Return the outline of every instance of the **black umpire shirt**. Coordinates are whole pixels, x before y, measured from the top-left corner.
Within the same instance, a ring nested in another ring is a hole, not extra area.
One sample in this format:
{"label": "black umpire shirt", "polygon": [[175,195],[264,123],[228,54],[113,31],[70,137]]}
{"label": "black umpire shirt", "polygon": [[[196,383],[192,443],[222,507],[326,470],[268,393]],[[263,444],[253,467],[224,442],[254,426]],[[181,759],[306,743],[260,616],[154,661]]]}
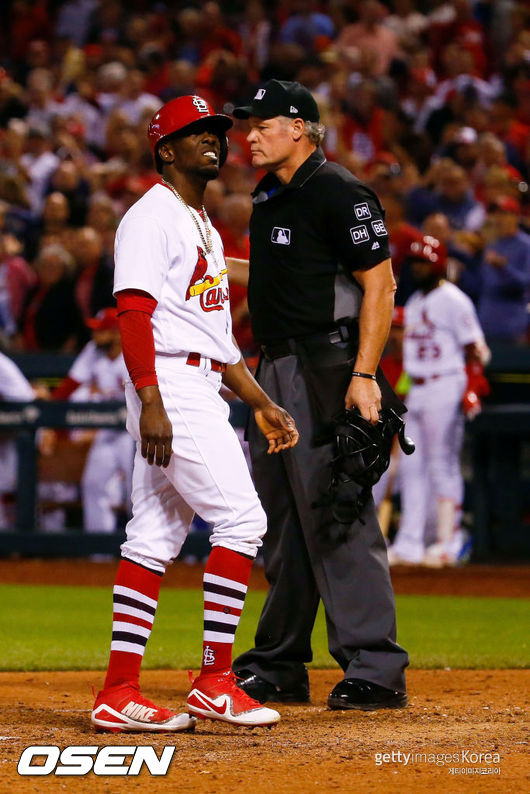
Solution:
{"label": "black umpire shirt", "polygon": [[290,338],[299,338],[332,329],[339,322],[358,317],[362,294],[360,288],[351,275],[352,271],[368,269],[390,257],[388,237],[384,222],[384,211],[375,193],[343,167],[327,161],[319,147],[300,167],[287,185],[283,185],[274,174],[267,174],[258,184],[253,194],[253,211],[250,223],[250,266],[248,300],[254,337],[259,344],[266,345]]}

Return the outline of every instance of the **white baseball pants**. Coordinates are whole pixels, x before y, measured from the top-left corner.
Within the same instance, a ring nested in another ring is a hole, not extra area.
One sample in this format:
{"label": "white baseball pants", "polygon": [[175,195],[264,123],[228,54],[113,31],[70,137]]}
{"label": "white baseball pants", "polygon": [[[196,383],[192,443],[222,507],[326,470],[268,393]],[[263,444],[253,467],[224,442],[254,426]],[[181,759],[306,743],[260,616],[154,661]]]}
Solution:
{"label": "white baseball pants", "polygon": [[[90,448],[83,473],[81,484],[83,500],[84,529],[88,532],[104,532],[111,533],[116,530],[117,518],[114,506],[122,502],[121,493],[125,490],[127,502],[131,492],[134,445],[133,441],[128,433],[109,429],[103,429],[98,431]],[[120,476],[120,482],[116,484],[116,475]]]}
{"label": "white baseball pants", "polygon": [[408,411],[406,415],[407,433],[417,443],[414,454],[407,456],[402,454],[400,460],[401,505],[402,509],[400,526],[392,548],[398,556],[413,563],[421,561],[424,555],[426,527],[439,499],[449,499],[457,506],[461,506],[463,495],[463,481],[460,464],[460,455],[463,439],[464,418],[461,409],[461,402],[466,383],[466,375],[462,372],[440,377],[412,387],[407,400]]}
{"label": "white baseball pants", "polygon": [[195,513],[214,527],[210,540],[213,547],[219,545],[254,558],[266,529],[266,517],[256,492],[237,436],[229,422],[229,405],[220,397],[221,373],[211,371],[210,360],[201,358],[199,367],[186,365],[186,356],[156,356],[156,370],[162,399],[173,429],[173,453],[168,467],[150,466],[142,456],[139,428],[141,402],[131,382],[126,383],[127,428],[136,442],[132,492],[132,517],[126,527],[127,539],[121,548],[123,556],[161,571],[178,556]]}

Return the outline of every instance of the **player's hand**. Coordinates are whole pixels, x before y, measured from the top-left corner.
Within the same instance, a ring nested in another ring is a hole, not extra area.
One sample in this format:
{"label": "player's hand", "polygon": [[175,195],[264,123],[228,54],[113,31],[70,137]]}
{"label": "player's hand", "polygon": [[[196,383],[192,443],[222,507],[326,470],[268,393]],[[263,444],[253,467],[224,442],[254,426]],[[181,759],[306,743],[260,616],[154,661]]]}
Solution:
{"label": "player's hand", "polygon": [[254,414],[257,425],[269,443],[268,454],[275,453],[294,447],[298,441],[299,435],[293,419],[284,409],[272,402],[261,409],[254,409]]}
{"label": "player's hand", "polygon": [[161,399],[146,402],[142,401],[142,408],[140,418],[141,452],[142,456],[147,459],[149,466],[156,462],[156,466],[168,467],[172,452],[172,427]]}
{"label": "player's hand", "polygon": [[465,418],[472,421],[482,410],[482,403],[477,393],[471,389],[468,388],[464,394],[461,405]]}
{"label": "player's hand", "polygon": [[357,408],[363,417],[371,423],[376,424],[379,418],[379,412],[381,409],[381,391],[376,381],[370,379],[353,376],[351,380],[345,399],[345,409]]}

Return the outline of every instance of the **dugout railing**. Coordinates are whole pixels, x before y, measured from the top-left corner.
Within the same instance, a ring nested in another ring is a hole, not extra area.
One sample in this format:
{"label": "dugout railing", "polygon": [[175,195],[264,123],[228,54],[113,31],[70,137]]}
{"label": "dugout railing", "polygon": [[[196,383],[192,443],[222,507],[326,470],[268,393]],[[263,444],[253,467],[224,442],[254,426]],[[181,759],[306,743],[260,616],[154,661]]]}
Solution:
{"label": "dugout railing", "polygon": [[[85,532],[80,529],[68,529],[52,533],[39,531],[37,518],[38,452],[36,439],[39,428],[50,428],[68,431],[81,428],[96,430],[102,428],[125,430],[126,409],[124,402],[60,402],[38,400],[30,403],[12,402],[0,402],[0,432],[16,433],[16,443],[18,455],[14,529],[0,528],[0,556],[16,554],[31,556],[83,556],[99,554],[118,555],[120,546],[125,536],[121,530],[111,534],[103,532]],[[209,551],[208,532],[196,531],[189,534],[181,555],[204,558]],[[231,403],[230,420],[235,427],[245,426],[247,410],[243,404]]]}
{"label": "dugout railing", "polygon": [[[466,425],[466,448],[470,472],[467,488],[466,511],[472,518],[473,558],[479,560],[530,560],[530,399],[530,348],[494,348],[488,374],[492,387],[492,394],[482,413]],[[36,401],[31,403],[0,403],[0,431],[17,433],[18,469],[14,529],[0,529],[0,555],[61,556],[82,556],[94,554],[117,554],[125,534],[89,533],[71,528],[52,534],[37,529],[37,485],[38,473],[36,435],[39,428],[46,427],[70,430],[77,428],[104,428],[123,429],[125,425],[125,407],[123,403],[71,402]],[[24,355],[14,358],[28,379],[57,379],[67,374],[73,358],[69,356]],[[182,554],[204,558],[209,550],[207,532],[190,532]],[[231,404],[231,421],[236,428],[246,425],[247,408],[238,402]]]}

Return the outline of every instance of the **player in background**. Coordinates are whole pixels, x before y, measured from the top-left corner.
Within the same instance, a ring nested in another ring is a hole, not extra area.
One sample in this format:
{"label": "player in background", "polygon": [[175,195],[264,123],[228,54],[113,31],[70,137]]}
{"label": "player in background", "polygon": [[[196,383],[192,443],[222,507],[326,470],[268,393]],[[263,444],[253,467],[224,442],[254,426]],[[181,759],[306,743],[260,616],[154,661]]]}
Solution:
{"label": "player in background", "polygon": [[[446,261],[446,248],[435,238],[426,236],[410,245],[411,272],[417,289],[405,304],[404,369],[412,381],[407,401],[407,429],[416,442],[416,453],[411,457],[402,456],[400,461],[401,503],[402,509],[399,530],[388,553],[390,564],[422,564],[433,567],[457,564],[464,541],[464,534],[460,528],[463,482],[460,466],[460,454],[463,440],[464,408],[475,413],[479,407],[479,395],[486,393],[487,383],[482,373],[482,367],[489,359],[490,354],[472,302],[458,287],[444,280]],[[436,541],[426,547],[426,533],[432,507],[435,511]]]}
{"label": "player in background", "polygon": [[[100,429],[96,434],[88,454],[81,483],[85,532],[112,532],[116,530],[117,518],[114,507],[123,502],[127,503],[130,498],[134,452],[134,441],[126,430]],[[124,382],[129,377],[122,353],[117,313],[115,307],[100,310],[95,317],[87,320],[86,325],[92,330],[92,339],[78,355],[68,375],[52,393],[51,398],[57,400],[66,400],[82,386],[86,387],[90,394],[89,399],[96,401],[122,401],[124,397]]]}
{"label": "player in background", "polygon": [[[17,482],[17,451],[13,431],[0,431],[0,529],[7,528],[9,521],[4,505],[4,495],[15,491]],[[0,351],[0,401],[17,402],[29,402],[35,400],[35,394],[32,387],[18,367],[8,356]]]}
{"label": "player in background", "polygon": [[207,182],[217,177],[227,154],[226,130],[233,125],[229,117],[215,113],[204,98],[184,95],[166,104],[155,114],[147,131],[160,181],[127,211],[116,233],[114,291],[117,298],[124,357],[131,380],[126,382],[127,427],[136,442],[132,493],[133,517],[128,523],[114,590],[114,616],[110,658],[104,688],[97,696],[91,719],[96,728],[105,730],[177,731],[194,729],[195,717],[158,707],[142,695],[139,688],[140,663],[153,625],[163,573],[179,554],[195,512],[213,527],[210,554],[204,576],[204,624],[202,669],[193,684],[186,704],[190,714],[245,726],[270,725],[280,720],[277,712],[262,706],[239,689],[231,669],[232,647],[247,589],[251,566],[266,529],[266,520],[235,432],[228,421],[229,407],[218,393],[222,382],[252,408],[256,421],[267,440],[270,454],[294,447],[299,437],[291,417],[268,397],[251,376],[232,337],[227,271],[221,240],[202,203]]}

